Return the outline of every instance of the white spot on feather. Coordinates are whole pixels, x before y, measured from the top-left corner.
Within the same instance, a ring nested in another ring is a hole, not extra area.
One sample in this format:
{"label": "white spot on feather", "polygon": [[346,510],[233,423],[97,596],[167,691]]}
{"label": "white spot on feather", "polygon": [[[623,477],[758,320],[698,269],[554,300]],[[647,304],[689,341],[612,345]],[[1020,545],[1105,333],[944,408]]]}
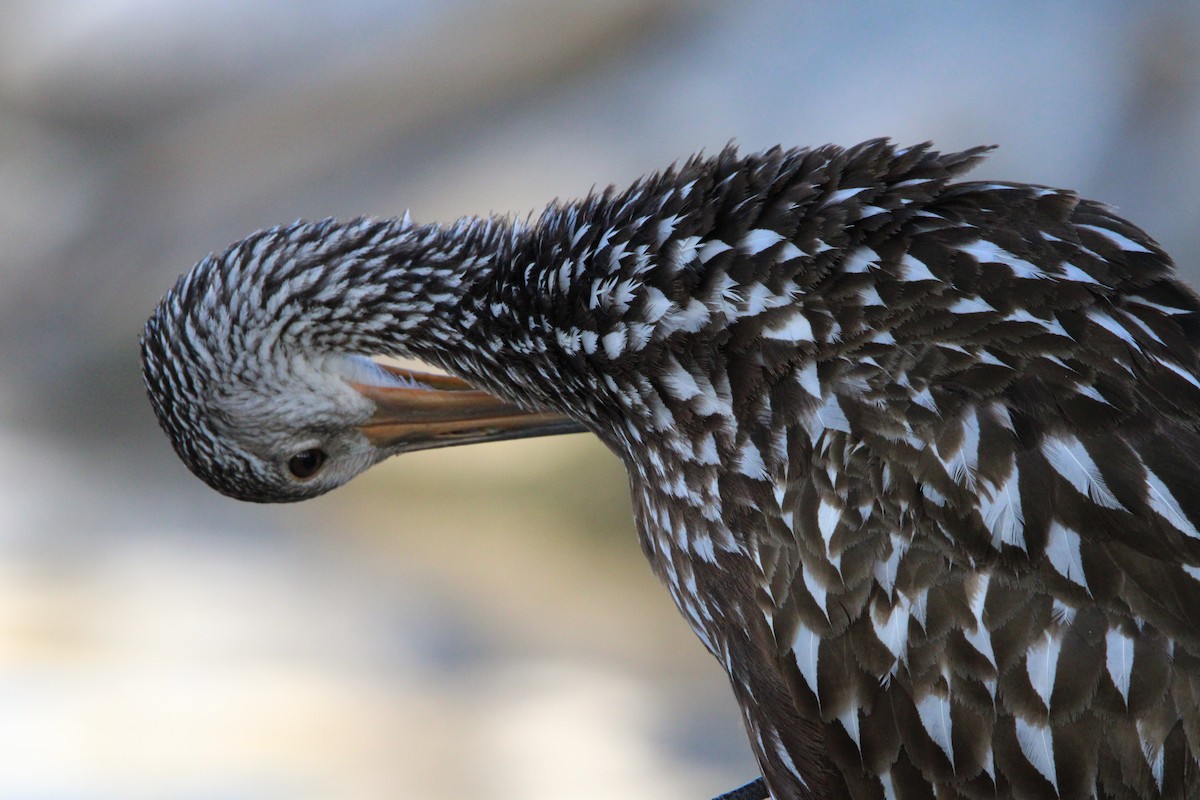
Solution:
{"label": "white spot on feather", "polygon": [[1002,320],[1008,322],[1017,322],[1035,324],[1045,327],[1046,321],[1034,315],[1026,309],[1018,308],[1006,315]]}
{"label": "white spot on feather", "polygon": [[697,246],[701,238],[693,235],[677,240],[674,250],[670,254],[667,262],[672,272],[676,272],[684,266],[690,263],[697,258]]}
{"label": "white spot on feather", "polygon": [[1165,344],[1158,334],[1143,320],[1138,316],[1128,311],[1124,311],[1123,317],[1136,325],[1154,340],[1160,344]]}
{"label": "white spot on feather", "polygon": [[939,413],[936,403],[929,389],[927,387],[911,396],[912,401],[917,405],[925,408],[935,414]]}
{"label": "white spot on feather", "polygon": [[888,609],[878,602],[872,606],[871,621],[876,637],[889,651],[897,663],[904,658],[908,636],[908,625],[909,613],[907,609],[898,605]]}
{"label": "white spot on feather", "polygon": [[739,244],[739,248],[748,255],[755,255],[784,239],[783,234],[767,229],[753,229],[746,233]]}
{"label": "white spot on feather", "polygon": [[1140,346],[1131,332],[1117,320],[1110,315],[1093,308],[1088,310],[1087,315],[1089,319],[1135,348],[1140,350]]}
{"label": "white spot on feather", "polygon": [[1080,224],[1075,227],[1093,231],[1100,234],[1114,243],[1121,249],[1128,252],[1151,253],[1149,249],[1127,237],[1122,234],[1110,229],[1094,225]]}
{"label": "white spot on feather", "polygon": [[802,785],[807,787],[807,785],[782,741],[777,730],[771,729],[770,735],[774,749],[779,756],[785,767]]}
{"label": "white spot on feather", "polygon": [[615,275],[605,278],[596,278],[592,281],[589,293],[588,307],[593,310],[599,308],[602,304],[607,305],[607,296],[611,291],[619,277]]}
{"label": "white spot on feather", "polygon": [[819,506],[817,515],[818,527],[825,545],[828,554],[831,542],[841,517],[840,509],[821,500]]}
{"label": "white spot on feather", "polygon": [[783,341],[813,341],[813,330],[808,319],[802,311],[796,310],[791,316],[778,323],[764,329],[762,333],[763,337],[767,339]]}
{"label": "white spot on feather", "polygon": [[601,340],[605,353],[609,359],[614,359],[618,358],[623,350],[625,341],[625,332],[622,325],[621,327],[605,335]]}
{"label": "white spot on feather", "polygon": [[822,583],[818,580],[813,571],[802,566],[800,572],[805,586],[814,601],[828,620],[829,618],[827,606],[827,590]]}
{"label": "white spot on feather", "polygon": [[628,252],[627,241],[622,239],[615,243],[609,251],[608,266],[607,273],[614,273],[620,271],[621,267],[621,261]]}
{"label": "white spot on feather", "polygon": [[591,227],[590,223],[585,223],[579,227],[573,235],[570,242],[570,247],[574,248],[590,229]]}
{"label": "white spot on feather", "polygon": [[574,262],[568,258],[560,267],[558,273],[558,287],[560,291],[565,292],[569,290],[573,276]]}
{"label": "white spot on feather", "polygon": [[642,349],[651,339],[655,329],[653,325],[639,322],[633,322],[628,325],[626,340],[628,347],[632,350],[637,351]]}
{"label": "white spot on feather", "polygon": [[795,640],[792,647],[792,651],[796,659],[798,668],[807,685],[817,698],[818,706],[821,702],[817,684],[820,638],[815,631],[801,624],[797,631]]}
{"label": "white spot on feather", "polygon": [[852,704],[843,713],[839,714],[837,718],[841,725],[855,745],[861,750],[860,733],[860,724],[858,708]]}
{"label": "white spot on feather", "polygon": [[794,374],[798,383],[809,395],[819,398],[821,395],[821,389],[815,361],[809,361],[801,368],[796,370]]}
{"label": "white spot on feather", "polygon": [[864,191],[870,187],[850,187],[836,190],[830,193],[822,204],[822,207],[840,203],[857,195]]}
{"label": "white spot on feather", "polygon": [[904,280],[909,282],[913,282],[929,280],[940,280],[929,269],[926,263],[916,258],[909,253],[905,253],[901,258],[899,264],[902,270],[900,277]]}
{"label": "white spot on feather", "polygon": [[795,244],[789,241],[785,243],[778,254],[777,263],[785,263],[804,256],[804,252],[798,248]]}
{"label": "white spot on feather", "polygon": [[693,376],[700,393],[691,400],[691,406],[695,414],[703,417],[719,415],[728,417],[732,415],[731,399],[717,390],[704,374],[698,374]]}
{"label": "white spot on feather", "polygon": [[628,280],[619,282],[615,286],[612,294],[607,300],[606,305],[613,308],[620,313],[627,311],[630,305],[637,295],[637,291],[641,288],[642,284],[640,280]]}
{"label": "white spot on feather", "polygon": [[581,331],[577,328],[571,328],[566,330],[559,329],[555,333],[556,339],[559,345],[566,354],[573,354],[578,352],[581,347]]}
{"label": "white spot on feather", "polygon": [[863,307],[881,306],[885,305],[875,286],[868,286],[859,291],[859,297]]}
{"label": "white spot on feather", "polygon": [[1097,466],[1081,442],[1073,437],[1067,441],[1056,438],[1050,438],[1043,441],[1041,449],[1053,469],[1070,483],[1082,494],[1088,497],[1096,504],[1107,508],[1125,510],[1123,506],[1107,486]]}
{"label": "white spot on feather", "polygon": [[1193,313],[1192,309],[1169,306],[1151,301],[1140,296],[1132,295],[1127,298],[1129,302],[1135,302],[1146,307],[1151,308],[1168,315],[1180,315]]}
{"label": "white spot on feather", "polygon": [[957,483],[964,484],[973,477],[977,470],[980,427],[974,407],[968,406],[961,419],[962,437],[957,450],[948,462],[944,462],[949,476]]}
{"label": "white spot on feather", "polygon": [[700,330],[710,318],[710,311],[704,303],[695,298],[691,298],[685,308],[675,307],[660,320],[661,331],[664,336],[676,330],[692,333]]}
{"label": "white spot on feather", "polygon": [[1146,468],[1146,475],[1148,496],[1151,507],[1174,527],[1193,538],[1200,538],[1200,533],[1183,511],[1181,506],[1164,482],[1153,472]]}
{"label": "white spot on feather", "polygon": [[604,230],[594,245],[593,252],[597,253],[603,250],[609,243],[617,230],[611,227]]}
{"label": "white spot on feather", "polygon": [[650,409],[652,415],[653,429],[657,431],[665,431],[674,426],[675,422],[673,415],[663,402],[657,391],[651,389],[643,393],[644,404]]}
{"label": "white spot on feather", "polygon": [[897,800],[897,796],[895,790],[894,783],[889,772],[879,776],[879,779],[883,789],[885,800]]}
{"label": "white spot on feather", "polygon": [[1045,277],[1043,272],[1033,264],[1005,250],[994,243],[986,240],[980,239],[968,245],[959,248],[960,252],[966,253],[974,257],[980,264],[991,263],[999,263],[1008,267],[1017,278],[1030,279],[1039,279]]}
{"label": "white spot on feather", "polygon": [[746,305],[745,316],[755,316],[767,309],[780,307],[792,303],[793,297],[790,293],[777,294],[764,284],[757,283],[750,286],[746,292]]}
{"label": "white spot on feather", "polygon": [[843,271],[847,273],[853,273],[864,272],[868,269],[870,265],[877,263],[880,259],[878,253],[869,247],[860,247],[851,252],[847,257],[843,265]]}
{"label": "white spot on feather", "polygon": [[1070,262],[1064,262],[1060,267],[1064,278],[1072,282],[1104,286],[1102,283],[1089,273],[1080,267]]}
{"label": "white spot on feather", "polygon": [[945,310],[951,313],[961,315],[995,312],[995,308],[980,298],[970,297],[962,297]]}
{"label": "white spot on feather", "polygon": [[1018,716],[1015,720],[1018,743],[1022,752],[1029,763],[1051,783],[1056,793],[1058,792],[1056,768],[1054,758],[1052,733],[1048,726],[1027,721]]}
{"label": "white spot on feather", "polygon": [[917,711],[922,724],[930,738],[944,753],[953,767],[954,761],[951,734],[951,707],[949,699],[930,693],[921,698],[917,703]]}
{"label": "white spot on feather", "polygon": [[918,590],[911,599],[901,590],[900,595],[902,604],[906,602],[909,604],[909,612],[913,619],[917,620],[924,629],[927,623],[928,597],[929,588],[925,587]]}
{"label": "white spot on feather", "polygon": [[1162,358],[1156,356],[1155,361],[1183,378],[1194,386],[1200,389],[1200,381],[1193,375],[1180,366]]}
{"label": "white spot on feather", "polygon": [[1008,406],[998,403],[994,403],[989,407],[992,412],[992,416],[995,421],[1011,433],[1015,433],[1015,428],[1012,419],[1012,414]]}
{"label": "white spot on feather", "polygon": [[716,562],[715,555],[715,551],[712,539],[707,533],[702,532],[692,538],[688,543],[692,552],[702,560],[710,564]]}
{"label": "white spot on feather", "polygon": [[1106,634],[1106,667],[1113,682],[1127,705],[1129,701],[1129,691],[1134,652],[1134,642],[1117,627],[1111,627]]}
{"label": "white spot on feather", "polygon": [[679,362],[672,358],[662,376],[662,382],[668,393],[680,400],[688,400],[700,393],[700,389],[695,379]]}
{"label": "white spot on feather", "polygon": [[747,439],[737,453],[735,468],[744,475],[753,479],[760,480],[766,477],[766,468],[758,448],[751,440]]}
{"label": "white spot on feather", "polygon": [[831,395],[820,407],[815,410],[809,421],[809,431],[811,438],[815,439],[825,430],[836,430],[846,432],[850,432],[850,425],[840,405],[837,395]]}
{"label": "white spot on feather", "polygon": [[1055,682],[1058,658],[1061,650],[1061,640],[1052,636],[1050,632],[1045,632],[1040,640],[1026,652],[1026,669],[1031,685],[1048,709],[1050,708],[1050,698]]}
{"label": "white spot on feather", "polygon": [[1154,780],[1161,793],[1163,782],[1163,774],[1165,753],[1161,742],[1150,736],[1150,727],[1145,721],[1138,719],[1137,726],[1142,752]]}
{"label": "white spot on feather", "polygon": [[923,484],[921,488],[923,495],[932,503],[940,507],[944,507],[948,504],[945,496],[930,484]]}
{"label": "white spot on feather", "polygon": [[963,631],[965,639],[972,647],[989,661],[993,668],[997,667],[994,651],[990,638],[990,632],[984,623],[983,616],[990,577],[990,571],[979,574],[970,603],[970,609],[974,617],[975,623],[973,629]]}
{"label": "white spot on feather", "polygon": [[718,254],[732,249],[727,243],[714,239],[706,242],[698,248],[698,256],[701,263],[706,263]]}
{"label": "white spot on feather", "polygon": [[1074,623],[1075,618],[1077,614],[1077,609],[1064,603],[1057,598],[1052,601],[1051,615],[1051,619],[1057,623],[1068,626]]}
{"label": "white spot on feather", "polygon": [[886,560],[876,560],[873,565],[873,575],[877,583],[891,597],[900,561],[908,547],[908,542],[896,536],[891,536],[891,550]]}
{"label": "white spot on feather", "polygon": [[992,487],[991,491],[984,491],[980,493],[979,509],[985,525],[992,534],[992,543],[998,550],[1003,543],[1026,549],[1023,526],[1024,520],[1018,483],[1018,468],[1013,464],[1008,476],[1002,484]]}
{"label": "white spot on feather", "polygon": [[1105,405],[1112,405],[1093,385],[1076,385],[1074,388],[1075,392],[1080,395],[1096,401]]}
{"label": "white spot on feather", "polygon": [[656,230],[656,241],[660,244],[666,241],[674,231],[675,227],[679,220],[678,215],[670,215],[659,220]]}
{"label": "white spot on feather", "polygon": [[1046,554],[1051,564],[1059,574],[1083,588],[1091,594],[1082,565],[1079,534],[1072,529],[1064,526],[1056,520],[1050,524],[1046,548]]}
{"label": "white spot on feather", "polygon": [[739,310],[746,300],[738,289],[738,284],[730,275],[723,273],[717,276],[709,276],[710,286],[703,300],[713,314],[721,314],[727,317],[735,317],[739,315]]}

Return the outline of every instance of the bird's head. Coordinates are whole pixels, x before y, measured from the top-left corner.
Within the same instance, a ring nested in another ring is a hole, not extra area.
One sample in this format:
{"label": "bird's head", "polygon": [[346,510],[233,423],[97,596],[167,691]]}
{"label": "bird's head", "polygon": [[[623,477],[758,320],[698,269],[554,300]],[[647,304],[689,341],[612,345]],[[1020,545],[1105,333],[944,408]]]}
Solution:
{"label": "bird's head", "polygon": [[[452,317],[439,304],[452,305],[471,264],[444,265],[436,247],[437,229],[414,227],[406,220],[302,223],[262,231],[199,263],[165,296],[145,326],[142,338],[143,376],[153,408],[179,456],[195,474],[218,491],[239,499],[263,502],[297,501],[328,492],[388,456],[408,451],[579,430],[576,424],[558,415],[525,411],[452,376],[427,374],[376,363],[370,355],[412,355],[407,333]],[[453,332],[424,330],[424,335],[442,339]]]}

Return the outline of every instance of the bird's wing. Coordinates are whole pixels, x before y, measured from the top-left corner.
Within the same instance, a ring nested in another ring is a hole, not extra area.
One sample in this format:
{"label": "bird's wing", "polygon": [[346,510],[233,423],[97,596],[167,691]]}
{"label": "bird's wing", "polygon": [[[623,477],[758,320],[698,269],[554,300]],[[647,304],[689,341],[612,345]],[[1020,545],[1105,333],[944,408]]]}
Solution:
{"label": "bird's wing", "polygon": [[[1182,797],[1200,791],[1196,765],[1200,750],[1200,415],[1200,303],[1173,279],[1166,255],[1147,237],[1103,208],[1048,189],[968,184],[946,193],[925,228],[876,247],[872,296],[891,296],[875,317],[866,300],[856,312],[871,335],[844,339],[842,352],[825,363],[822,384],[835,387],[808,422],[773,427],[808,442],[778,474],[774,500],[738,522],[755,527],[767,632],[758,641],[785,677],[797,713],[776,713],[762,696],[780,691],[765,679],[738,689],[763,760],[784,764],[807,748],[796,719],[819,720],[819,733],[851,797],[930,796],[931,785],[966,796],[1091,797],[1100,785],[1112,797]],[[772,784],[802,796],[803,781],[780,774]],[[926,271],[941,295],[913,291]]]}

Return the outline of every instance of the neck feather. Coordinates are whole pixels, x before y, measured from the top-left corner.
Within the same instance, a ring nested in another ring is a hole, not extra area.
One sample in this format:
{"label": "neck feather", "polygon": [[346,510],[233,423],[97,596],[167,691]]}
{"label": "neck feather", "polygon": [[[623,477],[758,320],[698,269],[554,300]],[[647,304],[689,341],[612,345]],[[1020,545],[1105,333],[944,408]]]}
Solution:
{"label": "neck feather", "polygon": [[[174,319],[184,335],[178,338],[215,357],[232,352],[247,363],[275,355],[331,354],[412,356],[442,364],[460,346],[468,326],[462,312],[465,293],[488,271],[509,240],[509,225],[499,220],[466,219],[449,226],[416,226],[405,219],[301,222],[260,231],[202,262],[178,282],[159,311]],[[230,349],[231,339],[241,346]]]}

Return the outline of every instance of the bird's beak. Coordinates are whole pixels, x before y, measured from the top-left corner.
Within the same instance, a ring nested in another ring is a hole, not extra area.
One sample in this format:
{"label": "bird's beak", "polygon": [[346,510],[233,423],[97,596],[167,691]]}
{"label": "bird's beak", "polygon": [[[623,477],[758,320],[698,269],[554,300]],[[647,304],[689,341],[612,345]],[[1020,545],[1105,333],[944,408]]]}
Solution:
{"label": "bird's beak", "polygon": [[452,376],[427,374],[389,365],[379,365],[402,380],[404,387],[354,383],[354,388],[376,404],[376,413],[359,428],[377,448],[397,453],[465,444],[586,431],[582,425],[564,416],[547,412],[530,412],[505,402]]}

